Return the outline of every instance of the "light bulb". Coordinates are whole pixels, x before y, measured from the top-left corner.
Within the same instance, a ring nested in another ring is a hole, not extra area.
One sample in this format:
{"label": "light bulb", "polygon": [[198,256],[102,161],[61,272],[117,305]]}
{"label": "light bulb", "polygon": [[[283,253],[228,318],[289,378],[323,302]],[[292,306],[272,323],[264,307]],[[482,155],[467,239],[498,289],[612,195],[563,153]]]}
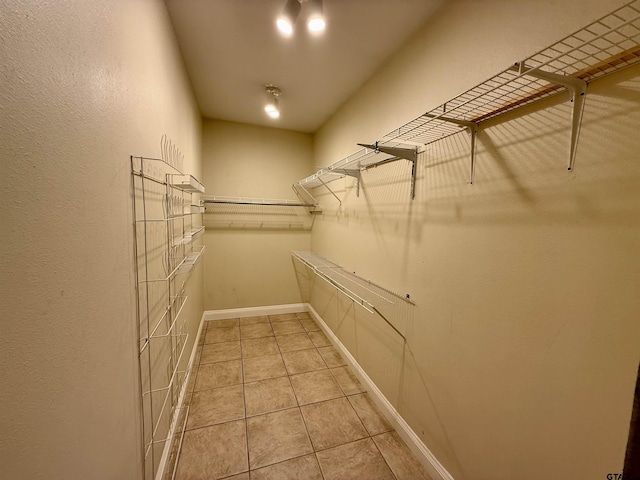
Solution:
{"label": "light bulb", "polygon": [[286,36],[291,36],[293,33],[293,25],[288,19],[281,17],[277,19],[276,23],[277,27],[282,34]]}
{"label": "light bulb", "polygon": [[276,119],[280,117],[280,113],[276,105],[272,104],[267,104],[264,109],[267,114],[270,118]]}
{"label": "light bulb", "polygon": [[323,11],[323,0],[307,0],[309,15],[307,25],[308,29],[312,34],[316,34],[320,33],[324,31],[326,27],[326,22]]}
{"label": "light bulb", "polygon": [[319,16],[317,16],[309,19],[307,26],[310,32],[315,33],[319,33],[325,30],[326,26],[326,23],[323,17]]}

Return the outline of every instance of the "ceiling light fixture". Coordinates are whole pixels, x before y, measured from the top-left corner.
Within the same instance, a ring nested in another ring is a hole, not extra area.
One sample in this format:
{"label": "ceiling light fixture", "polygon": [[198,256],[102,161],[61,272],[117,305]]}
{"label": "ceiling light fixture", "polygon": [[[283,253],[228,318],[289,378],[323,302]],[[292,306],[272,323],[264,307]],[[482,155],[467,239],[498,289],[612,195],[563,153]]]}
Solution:
{"label": "ceiling light fixture", "polygon": [[266,85],[265,89],[266,91],[266,103],[264,109],[268,116],[273,119],[276,119],[280,117],[279,100],[278,98],[281,92],[279,88],[272,85]]}
{"label": "ceiling light fixture", "polygon": [[302,3],[307,3],[309,12],[307,23],[307,27],[312,34],[318,34],[323,32],[326,27],[326,21],[323,12],[323,0],[287,0],[282,12],[276,21],[276,25],[281,33],[286,36],[292,36],[294,31],[294,25],[300,13]]}
{"label": "ceiling light fixture", "polygon": [[309,31],[316,34],[324,31],[326,27],[326,22],[323,13],[323,0],[308,0],[308,3],[310,11],[307,24]]}
{"label": "ceiling light fixture", "polygon": [[282,12],[278,18],[276,24],[281,33],[287,36],[291,36],[293,33],[293,26],[299,14],[301,9],[301,5],[299,0],[287,0],[287,1]]}

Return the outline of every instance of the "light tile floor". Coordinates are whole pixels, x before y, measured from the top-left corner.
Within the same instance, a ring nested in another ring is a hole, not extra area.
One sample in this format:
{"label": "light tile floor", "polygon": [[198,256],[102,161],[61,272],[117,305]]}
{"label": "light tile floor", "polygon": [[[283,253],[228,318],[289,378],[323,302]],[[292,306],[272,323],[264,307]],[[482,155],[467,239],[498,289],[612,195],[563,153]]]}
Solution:
{"label": "light tile floor", "polygon": [[431,480],[421,466],[369,397],[363,387],[308,313],[298,313],[206,322],[187,397],[190,409],[177,469],[177,480],[211,480],[215,479],[268,480],[308,479],[329,480],[368,479]]}

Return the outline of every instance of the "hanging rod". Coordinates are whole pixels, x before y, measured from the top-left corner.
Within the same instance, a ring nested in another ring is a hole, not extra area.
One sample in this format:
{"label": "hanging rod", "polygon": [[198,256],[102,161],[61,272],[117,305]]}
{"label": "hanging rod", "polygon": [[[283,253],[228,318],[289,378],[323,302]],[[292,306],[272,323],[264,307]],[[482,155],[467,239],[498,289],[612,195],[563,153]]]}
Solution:
{"label": "hanging rod", "polygon": [[312,208],[317,205],[310,203],[305,203],[282,200],[271,200],[249,199],[220,199],[214,198],[212,199],[205,199],[201,201],[205,204],[220,204],[243,205],[273,206],[278,206],[301,207]]}

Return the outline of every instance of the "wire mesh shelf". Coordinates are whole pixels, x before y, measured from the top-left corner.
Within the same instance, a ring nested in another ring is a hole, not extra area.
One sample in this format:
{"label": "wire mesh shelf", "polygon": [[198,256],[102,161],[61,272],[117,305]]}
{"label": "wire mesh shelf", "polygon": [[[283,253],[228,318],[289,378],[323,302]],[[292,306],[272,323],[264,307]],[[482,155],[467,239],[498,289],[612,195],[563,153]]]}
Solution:
{"label": "wire mesh shelf", "polygon": [[173,175],[169,175],[169,182],[172,187],[177,188],[183,191],[193,193],[203,193],[205,189],[203,185],[194,177],[192,175],[184,174],[175,174]]}
{"label": "wire mesh shelf", "polygon": [[[384,135],[375,145],[408,148],[427,145],[475,126],[489,119],[564,91],[564,80],[587,83],[640,62],[640,0],[634,0],[526,59],[515,64],[494,76]],[[314,188],[344,177],[348,169],[364,169],[373,163],[378,162],[376,150],[364,148],[346,157],[300,181],[295,185]],[[572,131],[572,146],[568,169],[572,170],[582,105],[574,107]],[[473,165],[471,166],[471,183],[473,183]],[[472,164],[474,159],[474,147],[472,146]]]}
{"label": "wire mesh shelf", "polygon": [[306,251],[293,251],[292,256],[307,267],[316,275],[331,285],[370,313],[377,314],[397,333],[404,339],[406,339],[401,327],[397,321],[397,317],[401,317],[399,311],[414,304],[409,295],[402,295],[346,270],[339,265],[315,253]]}
{"label": "wire mesh shelf", "polygon": [[314,216],[323,211],[314,203],[310,202],[280,199],[214,196],[202,198],[206,213],[204,220],[207,228],[220,229],[281,230],[308,230],[312,228]]}

